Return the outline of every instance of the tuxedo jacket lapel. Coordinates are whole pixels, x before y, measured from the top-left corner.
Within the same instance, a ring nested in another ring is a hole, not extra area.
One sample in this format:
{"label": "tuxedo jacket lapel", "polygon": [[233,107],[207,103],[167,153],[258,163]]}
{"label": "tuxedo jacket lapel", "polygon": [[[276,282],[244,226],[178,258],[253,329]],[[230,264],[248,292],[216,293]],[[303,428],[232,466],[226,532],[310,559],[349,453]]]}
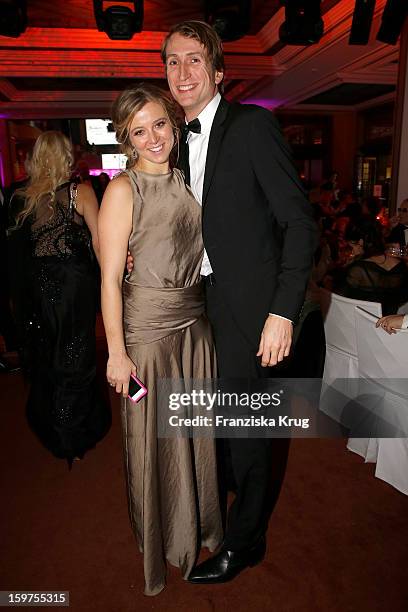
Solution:
{"label": "tuxedo jacket lapel", "polygon": [[227,119],[231,109],[231,105],[223,98],[222,98],[217,109],[213,122],[210,134],[206,162],[203,190],[203,196],[202,201],[204,206],[206,201],[216,165],[219,150],[227,125]]}
{"label": "tuxedo jacket lapel", "polygon": [[183,171],[185,177],[185,181],[188,186],[190,186],[190,179],[189,156],[189,152],[188,145],[185,138],[183,134],[180,139],[179,148],[179,156],[177,164],[178,168]]}

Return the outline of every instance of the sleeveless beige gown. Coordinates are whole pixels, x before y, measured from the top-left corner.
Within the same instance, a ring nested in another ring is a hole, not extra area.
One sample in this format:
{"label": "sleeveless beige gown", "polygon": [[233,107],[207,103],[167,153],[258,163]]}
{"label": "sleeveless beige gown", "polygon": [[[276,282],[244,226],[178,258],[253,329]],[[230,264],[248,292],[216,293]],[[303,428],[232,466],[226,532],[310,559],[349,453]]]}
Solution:
{"label": "sleeveless beige gown", "polygon": [[165,587],[166,559],[173,565],[181,568],[183,577],[187,578],[195,562],[200,544],[214,550],[223,538],[218,496],[214,440],[206,438],[184,439],[157,438],[156,380],[160,378],[210,378],[215,376],[215,354],[209,324],[204,314],[204,299],[200,282],[200,268],[204,249],[201,234],[201,208],[185,185],[182,174],[176,169],[166,175],[154,175],[128,169],[133,193],[133,225],[128,247],[134,259],[134,268],[123,288],[125,341],[128,353],[137,368],[137,375],[148,387],[148,395],[137,404],[122,399],[122,417],[130,519],[139,546],[144,555],[145,595],[155,595]]}

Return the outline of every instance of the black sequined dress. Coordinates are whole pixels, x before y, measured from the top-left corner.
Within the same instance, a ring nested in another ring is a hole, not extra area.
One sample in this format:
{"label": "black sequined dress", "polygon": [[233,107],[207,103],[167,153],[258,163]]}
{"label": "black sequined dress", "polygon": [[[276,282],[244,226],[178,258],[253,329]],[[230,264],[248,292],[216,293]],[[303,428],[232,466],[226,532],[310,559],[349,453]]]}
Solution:
{"label": "black sequined dress", "polygon": [[96,384],[96,347],[95,328],[96,306],[96,272],[89,231],[82,217],[75,209],[74,198],[75,190],[73,184],[67,183],[58,188],[55,197],[56,204],[52,209],[46,200],[37,211],[30,224],[31,250],[26,314],[27,336],[30,346],[32,383],[27,406],[27,415],[30,426],[46,447],[57,457],[70,459],[80,457],[107,433],[110,427],[111,418],[109,406],[102,400]]}

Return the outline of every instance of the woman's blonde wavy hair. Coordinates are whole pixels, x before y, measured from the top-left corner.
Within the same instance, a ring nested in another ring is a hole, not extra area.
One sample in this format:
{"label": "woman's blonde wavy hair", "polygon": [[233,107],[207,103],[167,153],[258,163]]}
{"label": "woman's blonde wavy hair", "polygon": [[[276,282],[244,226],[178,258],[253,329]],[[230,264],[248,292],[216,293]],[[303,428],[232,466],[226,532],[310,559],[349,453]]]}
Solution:
{"label": "woman's blonde wavy hair", "polygon": [[129,129],[135,114],[139,111],[149,102],[154,102],[160,104],[167,115],[174,132],[175,140],[175,145],[170,160],[171,165],[175,166],[177,154],[175,152],[178,148],[180,130],[178,126],[180,124],[181,114],[176,104],[165,91],[155,85],[144,83],[125,89],[117,98],[112,105],[112,110],[111,115],[116,134],[116,138],[120,146],[120,150],[128,157],[127,167],[129,167],[135,162],[132,157],[133,147],[130,141],[129,133]]}
{"label": "woman's blonde wavy hair", "polygon": [[16,191],[14,194],[25,199],[25,205],[16,217],[17,225],[23,223],[37,208],[44,197],[48,196],[50,206],[53,210],[55,203],[55,192],[58,187],[69,179],[74,159],[71,141],[65,135],[58,131],[48,131],[41,134],[36,141],[33,150],[28,169],[29,178],[26,186]]}

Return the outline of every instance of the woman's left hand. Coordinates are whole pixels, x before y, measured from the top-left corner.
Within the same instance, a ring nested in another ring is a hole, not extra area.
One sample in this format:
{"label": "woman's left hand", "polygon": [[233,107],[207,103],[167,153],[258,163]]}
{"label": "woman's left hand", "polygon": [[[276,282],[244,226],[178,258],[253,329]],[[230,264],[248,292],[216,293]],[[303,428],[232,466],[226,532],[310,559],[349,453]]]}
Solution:
{"label": "woman's left hand", "polygon": [[118,355],[110,355],[108,359],[106,373],[109,384],[114,387],[117,393],[121,393],[124,398],[128,396],[129,382],[131,374],[136,375],[136,367],[126,353]]}

